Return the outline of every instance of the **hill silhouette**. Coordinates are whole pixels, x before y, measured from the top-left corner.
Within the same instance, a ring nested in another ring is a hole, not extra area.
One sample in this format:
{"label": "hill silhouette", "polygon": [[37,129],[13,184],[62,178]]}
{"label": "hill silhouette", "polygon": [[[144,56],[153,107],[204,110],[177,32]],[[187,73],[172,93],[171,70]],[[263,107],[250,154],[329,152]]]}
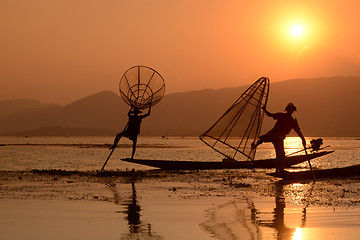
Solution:
{"label": "hill silhouette", "polygon": [[[106,135],[112,136],[117,134],[117,132],[113,130],[108,129],[86,128],[72,128],[57,126],[53,127],[42,127],[26,131],[18,132],[17,133],[17,134],[21,133],[22,136],[67,136],[65,137],[72,136],[108,136]],[[2,135],[7,136],[11,136],[15,134],[10,132],[11,133],[5,133]]]}
{"label": "hill silhouette", "polygon": [[[121,109],[125,110],[126,105],[119,96],[112,92],[105,91],[81,99],[65,106],[54,106],[28,110],[19,112],[0,118],[0,132],[5,133],[8,135],[23,135],[23,132],[36,129],[40,129],[44,127],[52,127],[59,126],[69,128],[79,128],[116,129],[119,125],[114,119],[127,118],[121,113],[124,111],[118,111],[115,109]],[[34,130],[32,134],[36,134]],[[38,134],[43,135],[43,133]]]}
{"label": "hill silhouette", "polygon": [[[359,123],[360,112],[357,108],[360,104],[360,77],[334,77],[332,78],[304,79],[298,79],[281,82],[271,83],[269,99],[267,108],[271,112],[283,111],[288,102],[292,102],[297,106],[298,110],[295,115],[305,136],[360,136],[360,128]],[[86,97],[65,106],[48,106],[40,108],[24,110],[0,117],[0,133],[8,135],[27,135],[31,129],[31,135],[44,135],[44,129],[51,127],[66,128],[66,137],[71,135],[74,128],[73,135],[91,135],[91,129],[98,135],[111,135],[111,133],[121,131],[127,122],[127,113],[129,108],[116,93],[108,91],[104,91],[99,93]],[[144,119],[141,130],[141,135],[172,136],[198,136],[215,122],[227,109],[249,86],[213,90],[211,89],[165,95],[162,101],[152,109],[151,117]],[[273,119],[265,118],[263,131],[269,130],[274,123]]]}
{"label": "hill silhouette", "polygon": [[51,106],[55,106],[55,104],[45,104],[40,102],[36,100],[24,99],[18,99],[14,100],[9,100],[0,102],[0,117],[1,117],[9,115],[19,112],[33,109],[37,109]]}

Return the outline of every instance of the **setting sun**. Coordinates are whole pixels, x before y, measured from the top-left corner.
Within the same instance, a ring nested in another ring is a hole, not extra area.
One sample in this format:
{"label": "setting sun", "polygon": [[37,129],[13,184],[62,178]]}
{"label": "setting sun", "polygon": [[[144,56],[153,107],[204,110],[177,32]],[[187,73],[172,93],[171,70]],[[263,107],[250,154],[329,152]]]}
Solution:
{"label": "setting sun", "polygon": [[299,37],[303,35],[304,31],[303,27],[301,25],[295,24],[297,25],[292,25],[290,29],[290,31],[291,35],[295,37]]}

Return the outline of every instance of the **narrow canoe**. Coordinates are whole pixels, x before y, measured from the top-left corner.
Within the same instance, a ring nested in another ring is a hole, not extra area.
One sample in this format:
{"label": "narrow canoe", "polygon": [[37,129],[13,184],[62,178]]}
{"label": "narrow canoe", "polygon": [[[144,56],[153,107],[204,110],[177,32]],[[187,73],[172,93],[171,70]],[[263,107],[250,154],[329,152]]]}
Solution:
{"label": "narrow canoe", "polygon": [[[169,170],[196,170],[219,169],[242,169],[265,168],[275,168],[275,159],[268,159],[252,161],[219,161],[215,162],[185,161],[163,160],[134,159],[127,158],[122,160],[128,162]],[[335,151],[324,151],[305,155],[290,156],[286,158],[286,167],[290,167],[297,164],[316,158],[326,155]]]}
{"label": "narrow canoe", "polygon": [[[342,178],[349,177],[360,176],[360,164],[356,165],[341,168],[323,169],[314,169],[313,171],[315,178],[315,179],[332,178]],[[270,175],[281,178],[285,180],[297,181],[300,180],[309,180],[313,179],[312,171],[308,170],[306,171],[300,171],[290,172],[286,171],[280,176],[275,173],[268,174]]]}

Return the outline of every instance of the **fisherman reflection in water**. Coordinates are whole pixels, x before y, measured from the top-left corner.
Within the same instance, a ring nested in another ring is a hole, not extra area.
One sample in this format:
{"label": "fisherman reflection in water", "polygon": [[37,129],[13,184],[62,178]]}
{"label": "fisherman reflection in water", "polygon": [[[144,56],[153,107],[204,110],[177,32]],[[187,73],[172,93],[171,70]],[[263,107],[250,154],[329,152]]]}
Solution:
{"label": "fisherman reflection in water", "polygon": [[259,137],[259,141],[256,143],[252,143],[252,149],[254,149],[259,145],[265,142],[271,142],[274,146],[276,153],[276,172],[280,174],[284,172],[286,164],[284,145],[284,141],[285,137],[289,134],[292,129],[296,132],[301,139],[303,145],[306,149],[306,141],[302,133],[298,124],[297,120],[292,117],[293,112],[297,110],[293,103],[289,103],[285,109],[286,113],[271,113],[267,111],[265,107],[263,109],[266,115],[273,118],[275,120],[277,120],[274,127],[267,133]]}
{"label": "fisherman reflection in water", "polygon": [[128,113],[129,120],[125,128],[121,133],[117,134],[116,139],[115,137],[114,143],[110,149],[115,149],[119,141],[122,136],[126,137],[133,141],[133,147],[132,154],[131,158],[133,159],[136,150],[137,136],[139,136],[141,123],[144,118],[150,115],[151,109],[151,104],[147,113],[143,115],[138,115],[143,112],[141,112],[138,107],[132,107]]}

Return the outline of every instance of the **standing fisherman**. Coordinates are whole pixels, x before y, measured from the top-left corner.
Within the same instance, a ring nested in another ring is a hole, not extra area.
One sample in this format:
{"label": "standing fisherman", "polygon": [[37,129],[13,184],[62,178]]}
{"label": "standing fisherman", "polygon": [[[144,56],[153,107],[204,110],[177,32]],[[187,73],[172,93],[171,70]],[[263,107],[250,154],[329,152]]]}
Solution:
{"label": "standing fisherman", "polygon": [[306,150],[306,141],[302,133],[298,124],[297,120],[292,117],[293,112],[297,110],[293,103],[289,103],[285,109],[286,113],[271,113],[267,111],[265,107],[263,109],[266,115],[273,118],[275,120],[277,120],[274,127],[267,133],[259,137],[259,141],[257,143],[253,142],[251,146],[253,150],[259,145],[265,142],[271,142],[274,146],[276,153],[276,173],[283,173],[286,165],[285,161],[284,138],[289,134],[292,129],[296,132],[301,139],[304,147]]}
{"label": "standing fisherman", "polygon": [[126,137],[133,141],[133,147],[131,159],[133,159],[136,150],[137,136],[138,136],[140,132],[140,128],[143,117],[144,118],[150,115],[151,109],[151,104],[147,113],[143,115],[138,115],[143,112],[141,112],[138,107],[132,107],[128,113],[128,117],[129,117],[128,123],[123,131],[117,135],[111,148],[109,149],[115,149],[119,141],[122,136]]}
{"label": "standing fisherman", "polygon": [[[136,151],[137,136],[139,136],[142,119],[150,115],[151,107],[158,103],[164,95],[165,91],[165,84],[164,80],[160,74],[152,68],[145,66],[133,66],[126,71],[121,78],[119,85],[120,94],[122,98],[131,108],[128,114],[129,120],[123,131],[116,135],[113,145],[110,147],[111,151],[108,157],[100,170],[103,170],[115,149],[122,136],[126,137],[133,141],[133,146],[131,159],[133,159]],[[145,109],[149,108],[147,113],[143,115],[138,115],[141,113],[140,109]]]}

